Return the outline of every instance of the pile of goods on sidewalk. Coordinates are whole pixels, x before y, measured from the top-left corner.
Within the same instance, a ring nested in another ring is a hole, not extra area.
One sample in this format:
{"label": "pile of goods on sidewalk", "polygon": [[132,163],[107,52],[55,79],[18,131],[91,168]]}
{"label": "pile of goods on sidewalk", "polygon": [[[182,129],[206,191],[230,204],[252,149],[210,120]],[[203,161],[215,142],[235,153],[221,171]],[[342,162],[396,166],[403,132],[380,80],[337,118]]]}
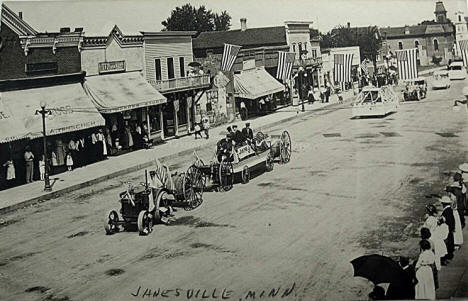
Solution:
{"label": "pile of goods on sidewalk", "polygon": [[[372,300],[424,299],[435,300],[436,296],[436,291],[439,287],[438,272],[454,258],[455,251],[463,245],[463,230],[465,226],[465,217],[468,213],[467,187],[468,181],[468,163],[463,163],[458,167],[458,171],[454,173],[452,182],[447,185],[442,196],[434,194],[430,196],[438,199],[436,203],[427,205],[425,219],[420,231],[421,239],[419,243],[420,253],[417,259],[413,260],[401,256],[398,263],[389,257],[375,254],[358,257],[351,262],[354,269],[354,276],[364,277],[372,281],[375,287],[368,297]],[[383,287],[377,284],[390,283],[386,293]]]}

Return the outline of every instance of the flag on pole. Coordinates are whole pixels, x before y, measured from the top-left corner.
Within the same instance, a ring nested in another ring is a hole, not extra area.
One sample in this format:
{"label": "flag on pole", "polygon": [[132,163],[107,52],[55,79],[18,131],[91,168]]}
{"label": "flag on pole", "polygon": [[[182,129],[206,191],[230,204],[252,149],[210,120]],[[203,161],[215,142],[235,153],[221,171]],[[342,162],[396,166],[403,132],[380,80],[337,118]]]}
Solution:
{"label": "flag on pole", "polygon": [[417,62],[417,48],[411,48],[413,49],[396,50],[397,60],[397,66],[400,80],[414,79],[418,77]]}
{"label": "flag on pole", "polygon": [[276,78],[283,80],[287,80],[291,78],[293,66],[295,59],[295,55],[297,55],[293,52],[289,52],[279,51],[278,61],[277,72]]}
{"label": "flag on pole", "polygon": [[352,64],[353,54],[348,53],[346,54],[335,54],[334,57],[334,81],[337,82],[341,83],[346,82],[351,82],[352,80],[351,74]]}
{"label": "flag on pole", "polygon": [[362,71],[363,71],[364,74],[368,76],[369,74],[369,67],[373,67],[372,62],[370,60],[367,59],[363,60],[363,61],[360,66]]}
{"label": "flag on pole", "polygon": [[154,169],[157,178],[163,186],[165,188],[170,190],[174,190],[175,188],[174,183],[173,183],[170,171],[168,167],[160,163],[160,162],[156,157],[155,162],[155,171]]}
{"label": "flag on pole", "polygon": [[224,48],[221,65],[221,71],[231,71],[232,68],[239,52],[241,48],[241,46],[234,45],[228,44],[224,44]]}
{"label": "flag on pole", "polygon": [[465,67],[468,66],[468,40],[459,40],[458,42],[461,55],[463,59],[463,63]]}

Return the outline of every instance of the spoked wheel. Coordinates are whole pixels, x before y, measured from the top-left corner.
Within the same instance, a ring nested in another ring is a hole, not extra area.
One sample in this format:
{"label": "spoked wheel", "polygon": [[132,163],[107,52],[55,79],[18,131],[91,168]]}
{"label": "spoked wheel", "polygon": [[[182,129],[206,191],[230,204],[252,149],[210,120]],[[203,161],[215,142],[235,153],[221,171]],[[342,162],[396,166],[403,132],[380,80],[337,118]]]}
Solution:
{"label": "spoked wheel", "polygon": [[139,213],[137,222],[139,234],[142,235],[147,235],[152,232],[153,228],[153,217],[149,211],[147,210],[143,210]]}
{"label": "spoked wheel", "polygon": [[185,201],[188,202],[188,206],[184,207],[185,210],[192,210],[196,208],[201,205],[203,201],[202,197],[205,186],[205,179],[200,170],[194,165],[191,165],[188,169],[184,176],[184,180],[183,191]]}
{"label": "spoked wheel", "polygon": [[242,182],[243,184],[247,184],[250,180],[250,171],[248,166],[247,165],[243,167],[242,174],[241,173],[242,178]]}
{"label": "spoked wheel", "polygon": [[274,166],[273,157],[272,152],[271,152],[267,155],[265,163],[266,165],[266,169],[268,172],[273,170]]}
{"label": "spoked wheel", "polygon": [[281,134],[280,143],[280,162],[284,164],[288,163],[290,160],[291,155],[292,151],[292,145],[290,136],[288,132],[289,131],[285,131]]}
{"label": "spoked wheel", "polygon": [[105,222],[105,228],[106,234],[110,235],[120,231],[118,223],[119,223],[119,219],[118,214],[115,210],[111,210],[106,217]]}
{"label": "spoked wheel", "polygon": [[233,186],[234,173],[233,166],[231,162],[227,162],[223,160],[220,164],[219,167],[218,175],[219,179],[219,191],[229,191]]}

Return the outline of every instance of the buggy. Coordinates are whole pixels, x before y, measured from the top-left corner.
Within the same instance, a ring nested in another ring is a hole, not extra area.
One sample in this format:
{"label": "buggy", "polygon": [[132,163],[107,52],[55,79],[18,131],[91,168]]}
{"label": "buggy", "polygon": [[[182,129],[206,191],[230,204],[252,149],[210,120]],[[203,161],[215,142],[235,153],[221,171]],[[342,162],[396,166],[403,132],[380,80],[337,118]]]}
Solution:
{"label": "buggy", "polygon": [[404,91],[403,92],[403,98],[405,101],[414,100],[418,100],[418,101],[426,97],[427,91],[427,84],[425,79],[423,78],[415,78],[417,79],[407,80],[405,81],[406,85],[406,87]]}

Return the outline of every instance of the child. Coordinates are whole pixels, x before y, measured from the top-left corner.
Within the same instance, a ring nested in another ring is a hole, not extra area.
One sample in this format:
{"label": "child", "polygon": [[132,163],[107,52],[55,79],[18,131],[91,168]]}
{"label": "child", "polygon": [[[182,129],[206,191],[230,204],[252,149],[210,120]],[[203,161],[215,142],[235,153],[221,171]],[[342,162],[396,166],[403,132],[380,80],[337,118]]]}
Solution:
{"label": "child", "polygon": [[40,176],[40,180],[43,181],[45,176],[45,163],[44,154],[39,162],[39,168]]}
{"label": "child", "polygon": [[197,140],[199,135],[201,139],[202,137],[201,132],[201,128],[199,123],[196,123],[194,129],[195,140],[196,138]]}
{"label": "child", "polygon": [[66,164],[68,168],[68,171],[71,171],[73,166],[73,159],[70,153],[68,153],[66,157]]}

